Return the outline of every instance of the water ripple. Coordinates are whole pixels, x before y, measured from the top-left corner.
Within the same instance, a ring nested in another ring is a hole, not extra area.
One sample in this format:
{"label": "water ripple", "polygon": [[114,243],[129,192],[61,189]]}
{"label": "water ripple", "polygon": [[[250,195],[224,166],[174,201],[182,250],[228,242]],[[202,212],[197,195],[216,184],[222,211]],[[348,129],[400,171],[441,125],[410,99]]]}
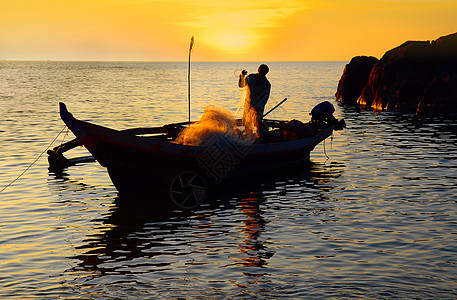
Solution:
{"label": "water ripple", "polygon": [[[242,299],[307,298],[435,298],[456,299],[457,265],[456,257],[457,235],[456,206],[457,128],[455,121],[442,118],[416,119],[412,116],[386,112],[380,113],[335,104],[337,118],[345,118],[349,127],[313,150],[311,164],[290,166],[278,171],[227,182],[216,190],[208,203],[193,211],[183,211],[147,204],[139,199],[119,197],[104,168],[96,164],[77,165],[60,174],[48,173],[46,157],[41,157],[26,174],[0,195],[0,297],[7,298],[117,299],[172,298],[238,298]],[[0,101],[1,187],[5,186],[36,158],[63,127],[57,112],[58,101],[65,101],[73,113],[80,118],[119,129],[181,121],[187,118],[186,63],[1,62]],[[269,78],[273,85],[271,105],[286,97],[290,98],[283,109],[275,112],[275,118],[295,118],[305,120],[312,106],[324,100],[331,100],[344,63],[278,63],[271,63]],[[196,118],[208,103],[218,104],[236,112],[239,102],[233,70],[243,67],[254,71],[256,63],[199,63],[195,65],[192,115]],[[69,157],[88,155],[86,150],[77,147]]]}

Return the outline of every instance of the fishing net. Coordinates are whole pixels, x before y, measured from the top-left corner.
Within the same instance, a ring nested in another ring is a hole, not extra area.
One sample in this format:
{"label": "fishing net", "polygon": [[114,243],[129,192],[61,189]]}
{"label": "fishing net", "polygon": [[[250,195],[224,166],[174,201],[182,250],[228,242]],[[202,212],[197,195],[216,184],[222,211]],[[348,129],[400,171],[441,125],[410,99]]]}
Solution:
{"label": "fishing net", "polygon": [[236,120],[231,112],[223,108],[212,106],[207,106],[198,121],[192,124],[180,132],[175,142],[185,145],[206,146],[217,138],[223,136],[236,144],[244,145],[248,145],[253,143],[255,139],[252,136],[244,134],[238,128]]}

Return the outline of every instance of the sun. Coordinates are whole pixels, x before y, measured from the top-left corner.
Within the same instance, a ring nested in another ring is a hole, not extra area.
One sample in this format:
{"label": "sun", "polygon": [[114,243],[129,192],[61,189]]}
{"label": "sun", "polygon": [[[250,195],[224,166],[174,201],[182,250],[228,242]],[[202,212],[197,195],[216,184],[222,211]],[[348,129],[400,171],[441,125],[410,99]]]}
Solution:
{"label": "sun", "polygon": [[218,53],[234,55],[239,55],[249,53],[254,46],[258,44],[261,37],[259,33],[262,28],[257,21],[247,22],[246,20],[252,19],[256,21],[259,17],[254,18],[245,12],[241,11],[231,11],[229,12],[219,12],[203,16],[199,16],[196,21],[188,24],[191,28],[198,30],[195,35],[200,37],[199,40],[210,48],[214,49]]}
{"label": "sun", "polygon": [[235,54],[241,54],[248,51],[252,48],[256,41],[255,37],[246,33],[240,32],[223,32],[218,35],[212,37],[211,41],[213,47],[222,52],[230,53]]}

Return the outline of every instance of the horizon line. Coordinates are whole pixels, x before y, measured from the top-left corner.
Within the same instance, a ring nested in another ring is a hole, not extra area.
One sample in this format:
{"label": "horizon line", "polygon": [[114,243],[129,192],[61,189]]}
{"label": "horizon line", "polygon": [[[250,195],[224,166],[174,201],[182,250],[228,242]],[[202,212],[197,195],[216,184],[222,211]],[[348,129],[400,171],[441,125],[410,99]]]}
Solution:
{"label": "horizon line", "polygon": [[[185,60],[81,60],[75,59],[77,60],[55,59],[0,59],[1,62],[168,62],[185,63],[189,62]],[[348,62],[351,60],[289,60],[291,61],[283,60],[267,60],[263,61],[259,60],[254,61],[252,60],[246,60],[248,61],[243,60],[235,61],[237,60],[229,61],[217,61],[195,60],[193,62],[216,63],[226,63],[235,62],[254,63],[265,62],[269,63],[284,62],[288,62],[286,63],[293,62]]]}

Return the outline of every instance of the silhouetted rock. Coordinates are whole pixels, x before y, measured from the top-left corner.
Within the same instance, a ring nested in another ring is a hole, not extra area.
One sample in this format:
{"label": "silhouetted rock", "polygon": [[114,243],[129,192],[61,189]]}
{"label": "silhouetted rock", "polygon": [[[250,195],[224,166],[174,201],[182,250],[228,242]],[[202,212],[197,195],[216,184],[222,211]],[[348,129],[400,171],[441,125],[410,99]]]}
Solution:
{"label": "silhouetted rock", "polygon": [[346,65],[342,76],[339,82],[337,91],[336,96],[336,100],[346,104],[350,104],[352,105],[357,103],[357,99],[359,98],[364,87],[368,82],[369,76],[373,67],[378,60],[377,58],[373,57],[361,56],[352,58],[349,64]]}
{"label": "silhouetted rock", "polygon": [[[378,62],[374,67],[367,85],[366,85],[358,102],[363,105],[368,105],[377,110],[395,110],[402,105],[403,99],[399,99],[399,92],[403,82],[407,81],[406,85],[411,86],[414,81],[415,90],[419,89],[418,94],[423,95],[426,83],[432,79],[432,64],[429,63],[428,46],[431,45],[427,42],[407,42],[402,45],[387,52]],[[406,96],[406,102],[411,99],[412,95],[407,95],[404,91],[403,96]],[[420,99],[416,99],[416,107]],[[368,94],[365,90],[369,89]]]}
{"label": "silhouetted rock", "polygon": [[[432,42],[426,41],[409,41],[385,53],[383,57],[373,66],[369,78],[357,100],[357,104],[369,106],[377,110],[386,110],[422,114],[457,114],[457,33],[438,38],[438,40]],[[344,102],[344,88],[340,94],[340,85],[350,81],[352,86],[358,86],[351,81],[358,81],[360,85],[366,81],[357,75],[352,76],[350,72],[346,72],[346,68],[338,87],[337,100]],[[351,94],[349,103],[353,102],[354,95]],[[357,89],[353,89],[354,94]]]}
{"label": "silhouetted rock", "polygon": [[430,114],[435,115],[442,115],[447,114],[457,115],[457,76],[456,75],[445,78],[434,79],[426,88],[422,99],[417,108],[417,113],[420,115]]}

